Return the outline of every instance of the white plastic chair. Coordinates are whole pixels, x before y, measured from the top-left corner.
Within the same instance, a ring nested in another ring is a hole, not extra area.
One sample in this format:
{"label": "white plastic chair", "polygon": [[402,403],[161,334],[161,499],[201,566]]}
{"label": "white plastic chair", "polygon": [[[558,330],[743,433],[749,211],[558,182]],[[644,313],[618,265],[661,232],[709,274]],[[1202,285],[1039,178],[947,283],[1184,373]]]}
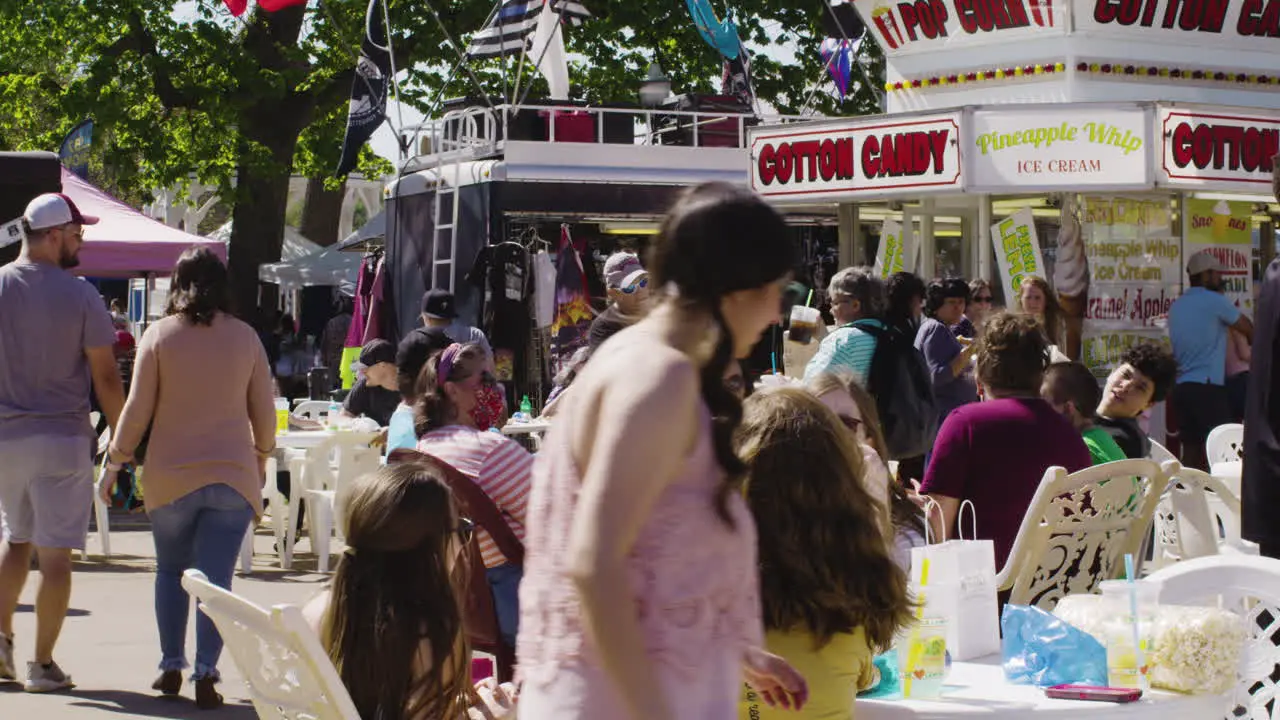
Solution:
{"label": "white plastic chair", "polygon": [[1211,467],[1214,463],[1229,462],[1240,462],[1243,458],[1243,445],[1244,425],[1236,423],[1229,423],[1214,428],[1209,434],[1206,440],[1206,452],[1208,461]]}
{"label": "white plastic chair", "polygon": [[327,421],[330,408],[330,403],[326,401],[308,400],[300,403],[293,409],[292,413],[297,416],[313,420],[322,421]]}
{"label": "white plastic chair", "polygon": [[1050,610],[1066,595],[1092,593],[1100,582],[1117,577],[1123,569],[1123,557],[1130,553],[1139,559],[1159,500],[1170,478],[1180,466],[1174,461],[1163,467],[1148,459],[1130,459],[1103,464],[1070,474],[1062,467],[1048,468],[1027,511],[1006,564],[997,577],[998,589],[1012,591],[1010,602]]}
{"label": "white plastic chair", "polygon": [[1280,720],[1280,689],[1274,679],[1276,667],[1280,664],[1280,560],[1242,555],[1218,555],[1184,561],[1152,574],[1144,582],[1158,586],[1158,602],[1166,604],[1219,606],[1237,613],[1245,618],[1250,638],[1246,645],[1240,681],[1236,686],[1235,706],[1223,716],[1226,720]]}
{"label": "white plastic chair", "polygon": [[360,720],[359,715],[335,668],[320,643],[319,638],[307,625],[298,606],[279,605],[267,610],[210,583],[205,575],[196,570],[187,570],[182,581],[183,588],[198,600],[199,608],[213,620],[233,661],[245,680],[258,717],[267,720],[295,720],[300,717],[321,720]]}
{"label": "white plastic chair", "polygon": [[[368,446],[378,433],[345,432],[336,434],[307,452],[303,477],[304,481],[303,490],[311,514],[310,533],[312,548],[318,557],[317,564],[318,572],[329,572],[330,542],[336,528],[341,537],[341,527],[335,527],[336,505],[339,492],[346,483],[365,473],[375,471],[380,464],[381,452]],[[330,454],[337,455],[337,470],[330,463]]]}

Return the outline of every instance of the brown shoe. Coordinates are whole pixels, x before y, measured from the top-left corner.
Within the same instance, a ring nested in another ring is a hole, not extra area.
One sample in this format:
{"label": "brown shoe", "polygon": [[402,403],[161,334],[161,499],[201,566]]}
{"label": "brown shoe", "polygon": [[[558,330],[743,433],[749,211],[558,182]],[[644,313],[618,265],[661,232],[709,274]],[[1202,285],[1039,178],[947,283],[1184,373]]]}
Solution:
{"label": "brown shoe", "polygon": [[176,696],[180,694],[182,683],[182,675],[180,670],[170,670],[162,673],[152,685],[152,689],[160,692],[166,696]]}
{"label": "brown shoe", "polygon": [[207,677],[196,680],[195,685],[195,703],[198,708],[204,710],[209,710],[221,708],[224,703],[224,698],[216,691],[215,686],[218,681],[215,678]]}

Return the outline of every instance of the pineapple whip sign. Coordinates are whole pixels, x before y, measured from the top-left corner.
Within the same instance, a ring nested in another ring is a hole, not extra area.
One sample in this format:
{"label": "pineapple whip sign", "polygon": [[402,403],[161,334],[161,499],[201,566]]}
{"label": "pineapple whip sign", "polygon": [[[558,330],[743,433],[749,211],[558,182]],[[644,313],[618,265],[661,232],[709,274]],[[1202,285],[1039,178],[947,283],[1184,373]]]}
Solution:
{"label": "pineapple whip sign", "polygon": [[1148,136],[1150,124],[1145,109],[1135,108],[1096,108],[1087,112],[1065,108],[1025,111],[1002,109],[998,111],[976,111],[973,116],[973,141],[970,154],[970,187],[979,190],[1005,190],[1012,188],[1027,191],[1089,187],[1142,188],[1148,186]]}

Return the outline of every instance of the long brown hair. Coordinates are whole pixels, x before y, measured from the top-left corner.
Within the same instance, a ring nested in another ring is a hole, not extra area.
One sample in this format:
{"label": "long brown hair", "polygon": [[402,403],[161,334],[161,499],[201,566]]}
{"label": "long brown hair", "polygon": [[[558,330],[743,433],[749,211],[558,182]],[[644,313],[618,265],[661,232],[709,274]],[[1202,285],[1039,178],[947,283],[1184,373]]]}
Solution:
{"label": "long brown hair", "polygon": [[[460,542],[455,540],[460,523],[452,493],[435,467],[425,464],[407,463],[387,466],[356,480],[344,490],[345,528],[349,549],[339,561],[331,586],[331,598],[321,624],[321,638],[362,718],[393,720],[460,717],[466,710],[469,686],[469,648],[463,631],[462,600],[465,557],[457,552]],[[422,672],[421,650],[423,638],[430,641],[430,665]]]}
{"label": "long brown hair", "polygon": [[166,307],[166,315],[179,315],[193,325],[210,325],[218,312],[231,313],[231,295],[227,268],[213,252],[206,248],[192,248],[183,252],[176,264],[171,278]]}
{"label": "long brown hair", "polygon": [[1035,287],[1045,296],[1045,308],[1042,322],[1043,330],[1051,345],[1063,345],[1064,314],[1056,296],[1045,279],[1038,276],[1030,275],[1024,277],[1020,287],[1017,299],[1018,307],[1022,308],[1021,294],[1029,287]]}
{"label": "long brown hair", "polygon": [[674,290],[676,301],[686,308],[710,313],[719,335],[711,360],[700,371],[701,397],[713,416],[712,439],[716,458],[724,473],[724,482],[716,497],[716,510],[723,522],[732,525],[726,499],[740,487],[744,465],[733,449],[733,435],[742,418],[742,402],[726,388],[723,377],[733,356],[734,339],[721,310],[721,299],[730,293],[764,287],[791,274],[797,256],[796,247],[780,214],[753,192],[727,183],[717,182],[700,185],[683,193],[663,221],[656,240],[651,246],[647,267],[660,296]]}
{"label": "long brown hair", "polygon": [[738,434],[740,450],[749,467],[744,492],[757,524],[763,610],[766,628],[776,630],[804,629],[813,634],[820,649],[835,635],[863,628],[869,643],[876,648],[888,647],[897,631],[911,620],[911,608],[906,575],[891,557],[877,518],[884,512],[862,485],[863,459],[855,441],[830,410],[808,392],[797,388],[780,388],[756,393],[746,401],[744,420]]}
{"label": "long brown hair", "polygon": [[417,380],[416,392],[417,398],[414,406],[415,418],[415,434],[420,438],[431,431],[445,426],[456,420],[456,409],[443,388],[444,382],[461,382],[482,371],[485,359],[485,352],[478,344],[467,344],[456,350],[445,378],[439,378],[444,354],[451,351],[447,348],[432,354],[424,364]]}
{"label": "long brown hair", "polygon": [[[875,399],[856,379],[852,373],[843,369],[834,369],[818,374],[807,385],[816,398],[820,398],[831,392],[845,391],[849,394],[858,408],[868,443],[887,467],[890,460]],[[895,529],[905,527],[912,529],[923,538],[926,534],[923,516],[920,510],[910,499],[904,486],[898,477],[890,477],[889,490],[889,511],[892,524]]]}

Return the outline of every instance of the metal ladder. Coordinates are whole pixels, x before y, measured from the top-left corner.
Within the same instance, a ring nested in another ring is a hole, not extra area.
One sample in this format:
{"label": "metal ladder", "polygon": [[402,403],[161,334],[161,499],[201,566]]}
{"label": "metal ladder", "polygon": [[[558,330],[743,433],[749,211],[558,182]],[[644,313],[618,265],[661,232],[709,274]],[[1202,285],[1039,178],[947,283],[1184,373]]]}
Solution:
{"label": "metal ladder", "polygon": [[[433,205],[433,232],[430,289],[444,289],[451,293],[455,291],[455,259],[457,248],[457,227],[460,205],[458,198],[458,185],[460,181],[460,167],[463,155],[460,140],[464,125],[463,120],[451,112],[446,114],[435,130],[438,136],[434,145],[442,155],[441,160],[436,167],[437,176]],[[442,285],[440,278],[442,270],[446,279]]]}

